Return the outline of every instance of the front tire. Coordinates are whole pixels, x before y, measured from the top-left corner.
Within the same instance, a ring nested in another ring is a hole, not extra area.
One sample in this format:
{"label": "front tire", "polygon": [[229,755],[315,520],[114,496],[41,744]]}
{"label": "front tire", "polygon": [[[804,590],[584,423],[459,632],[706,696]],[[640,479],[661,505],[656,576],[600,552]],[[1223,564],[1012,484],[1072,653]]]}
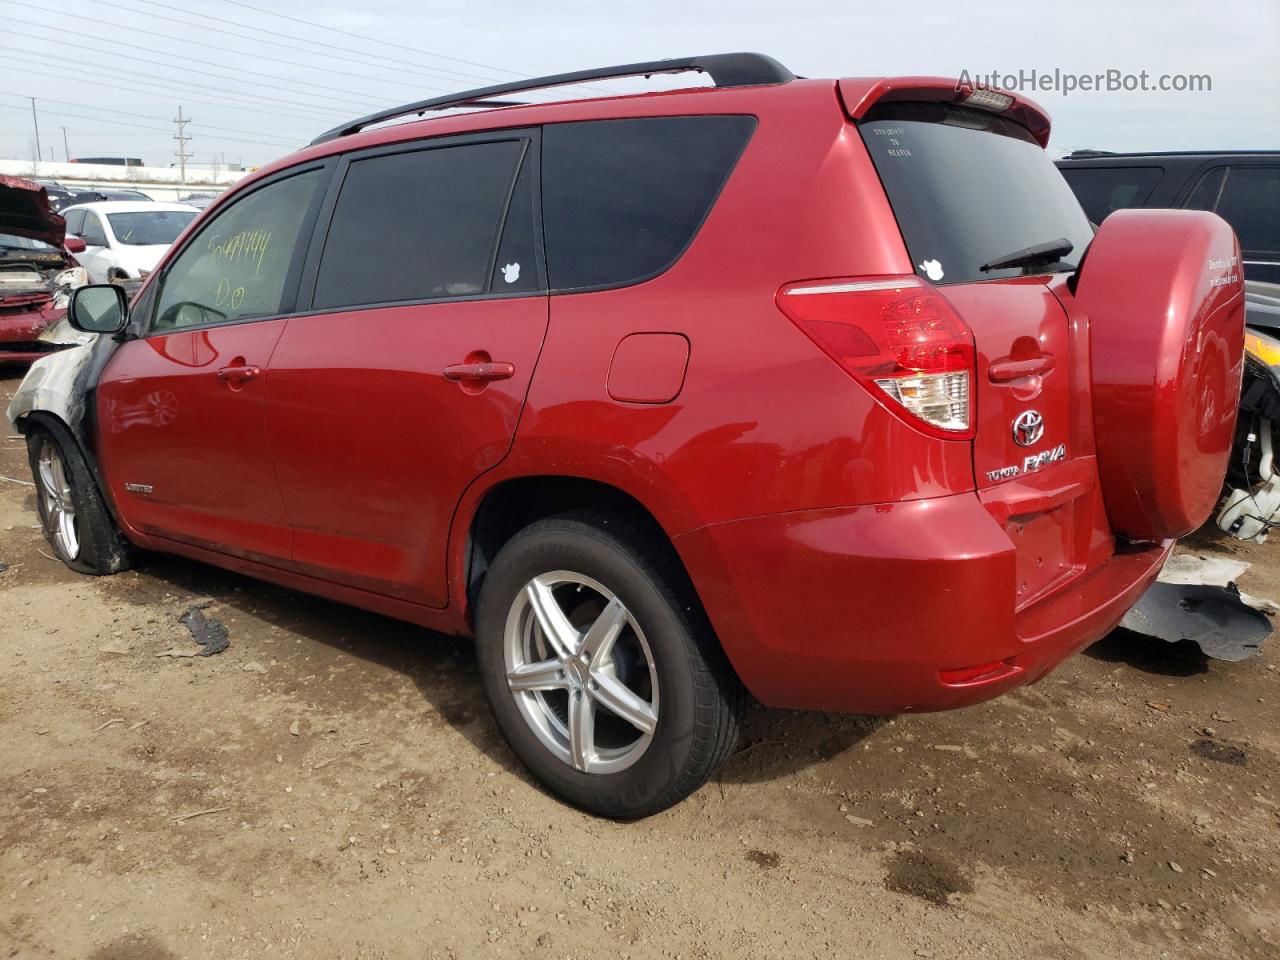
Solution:
{"label": "front tire", "polygon": [[631,820],[661,811],[692,793],[719,769],[736,744],[741,690],[670,547],[643,527],[609,514],[580,513],[538,521],[517,534],[498,553],[479,593],[476,627],[478,657],[485,692],[499,726],[515,753],[544,785],[567,801],[598,815]]}
{"label": "front tire", "polygon": [[43,427],[37,426],[30,431],[27,438],[29,460],[36,487],[37,509],[45,536],[58,559],[76,572],[93,575],[108,575],[130,569],[134,558],[134,550],[119,531],[104,502],[86,461],[75,442]]}

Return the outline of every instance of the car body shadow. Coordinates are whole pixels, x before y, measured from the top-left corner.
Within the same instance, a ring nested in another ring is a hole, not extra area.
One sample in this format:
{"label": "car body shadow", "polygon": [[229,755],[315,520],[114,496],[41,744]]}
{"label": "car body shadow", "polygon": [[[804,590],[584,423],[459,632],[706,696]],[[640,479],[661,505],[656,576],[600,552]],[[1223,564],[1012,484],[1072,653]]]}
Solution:
{"label": "car body shadow", "polygon": [[[138,571],[111,580],[116,598],[137,603],[154,603],[175,593],[216,600],[208,615],[234,621],[236,613],[411,679],[428,709],[503,768],[529,784],[537,784],[507,745],[487,708],[471,639],[445,635],[353,607],[178,557],[151,554]],[[739,746],[718,775],[723,783],[751,783],[781,778],[839,755],[878,730],[889,718],[766,709],[748,697]],[[231,646],[259,659],[273,651],[255,646],[253,636],[231,626]],[[359,684],[378,682],[372,677]]]}
{"label": "car body shadow", "polygon": [[1193,641],[1185,640],[1175,643],[1122,628],[1117,628],[1085,650],[1084,655],[1107,663],[1123,663],[1145,673],[1158,676],[1186,678],[1209,672],[1209,659]]}

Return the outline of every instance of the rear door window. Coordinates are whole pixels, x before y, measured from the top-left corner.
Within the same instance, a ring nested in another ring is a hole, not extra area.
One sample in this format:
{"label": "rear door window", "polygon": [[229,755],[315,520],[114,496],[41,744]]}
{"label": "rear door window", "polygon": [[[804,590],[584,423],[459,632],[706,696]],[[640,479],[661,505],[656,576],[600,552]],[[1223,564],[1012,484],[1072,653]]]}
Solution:
{"label": "rear door window", "polygon": [[873,108],[859,127],[888,196],[917,273],[933,282],[958,283],[1021,275],[1022,268],[982,271],[980,266],[1026,248],[1066,238],[1074,247],[1058,266],[1073,270],[1092,239],[1092,230],[1083,209],[1048,156],[1025,128],[992,113],[937,103],[887,103]]}
{"label": "rear door window", "polygon": [[[492,280],[504,292],[537,284],[537,272],[531,257],[531,239],[526,237],[523,249],[504,251],[510,271],[495,271],[495,254],[499,232],[527,140],[514,139],[416,150],[353,160],[346,173],[324,244],[311,308],[315,310],[474,296],[488,294]],[[521,218],[532,233],[532,207],[526,203]]]}
{"label": "rear door window", "polygon": [[730,174],[755,125],[755,118],[742,116],[699,116],[622,119],[548,125],[544,130],[542,185],[544,230],[549,281],[553,290],[591,289],[632,283],[653,277],[670,266],[689,245]]}
{"label": "rear door window", "polygon": [[543,289],[536,237],[535,198],[533,184],[537,162],[535,150],[529,149],[523,161],[505,217],[502,235],[490,282],[490,290],[494,293],[508,293],[529,292]]}
{"label": "rear door window", "polygon": [[1098,167],[1068,167],[1061,172],[1092,222],[1098,225],[1111,213],[1118,209],[1142,207],[1163,175],[1162,167],[1148,166]]}

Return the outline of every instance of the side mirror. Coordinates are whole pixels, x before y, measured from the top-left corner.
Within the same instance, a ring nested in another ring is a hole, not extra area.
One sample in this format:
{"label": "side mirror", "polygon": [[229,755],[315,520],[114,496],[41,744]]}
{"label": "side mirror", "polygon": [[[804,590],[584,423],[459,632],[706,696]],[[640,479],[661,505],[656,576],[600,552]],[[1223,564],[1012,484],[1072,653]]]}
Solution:
{"label": "side mirror", "polygon": [[79,287],[72,290],[68,313],[68,318],[72,326],[81,331],[91,333],[112,334],[120,332],[128,320],[128,303],[126,293],[122,287],[112,284],[93,284]]}
{"label": "side mirror", "polygon": [[75,254],[84,252],[87,246],[85,241],[82,237],[72,234],[66,234],[64,241],[64,246],[68,253]]}

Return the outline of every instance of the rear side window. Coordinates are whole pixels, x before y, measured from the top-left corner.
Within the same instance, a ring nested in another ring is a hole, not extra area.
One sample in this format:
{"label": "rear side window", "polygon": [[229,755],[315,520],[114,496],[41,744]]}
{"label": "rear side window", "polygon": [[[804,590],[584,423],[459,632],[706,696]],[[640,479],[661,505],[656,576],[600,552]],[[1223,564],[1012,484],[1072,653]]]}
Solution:
{"label": "rear side window", "polygon": [[980,266],[1033,246],[1065,238],[1074,246],[1062,260],[1063,268],[1074,269],[1092,239],[1092,231],[1083,209],[1052,162],[1026,129],[995,114],[938,103],[889,103],[873,108],[859,127],[895,214],[917,274],[937,283],[958,283],[1020,275],[1022,268],[982,271]]}
{"label": "rear side window", "polygon": [[701,116],[624,119],[550,125],[544,129],[542,183],[544,233],[549,281],[555,291],[623,285],[650,278],[670,266],[688,246],[727,179],[755,126],[755,118],[740,116]]}
{"label": "rear side window", "polygon": [[[521,139],[420,150],[360,159],[350,163],[333,215],[319,268],[312,309],[321,309],[480,295],[488,292],[498,234],[526,142]],[[534,264],[515,261],[520,272],[536,279]]]}
{"label": "rear side window", "polygon": [[1229,223],[1237,233],[1242,250],[1251,253],[1280,253],[1280,167],[1252,166],[1234,166],[1210,171],[1197,185],[1187,203],[1189,207],[1215,211]]}
{"label": "rear side window", "polygon": [[1123,167],[1080,167],[1063,169],[1062,173],[1091,221],[1098,225],[1111,213],[1118,209],[1142,207],[1163,175],[1163,168],[1148,166],[1127,166]]}

